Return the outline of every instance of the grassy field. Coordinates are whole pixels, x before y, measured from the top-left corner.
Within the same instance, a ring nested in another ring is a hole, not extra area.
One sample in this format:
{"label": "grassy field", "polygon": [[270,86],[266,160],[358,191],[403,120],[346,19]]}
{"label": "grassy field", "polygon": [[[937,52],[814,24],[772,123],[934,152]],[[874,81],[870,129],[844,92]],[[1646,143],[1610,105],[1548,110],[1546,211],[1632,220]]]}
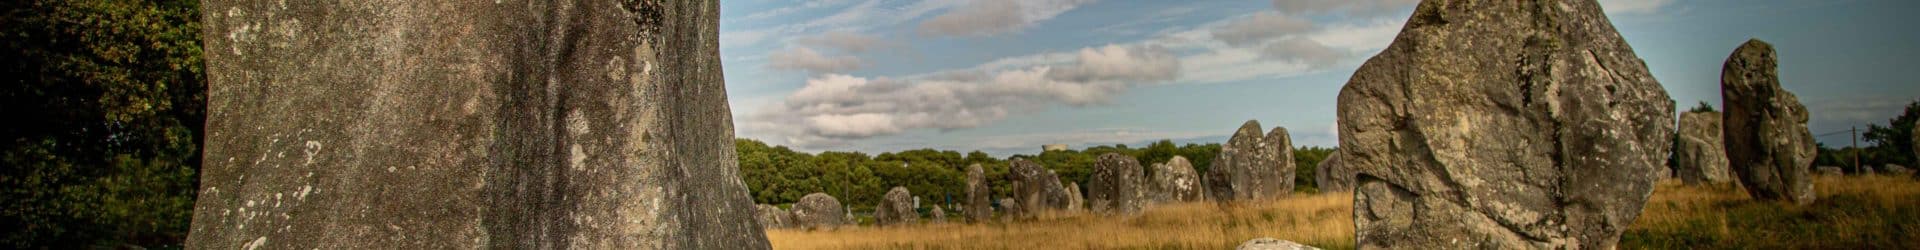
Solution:
{"label": "grassy field", "polygon": [[[772,230],[767,233],[775,249],[1032,249],[1037,248],[1228,249],[1250,238],[1273,237],[1329,249],[1352,249],[1351,193],[1332,193],[1297,196],[1269,202],[1223,206],[1207,203],[1162,205],[1135,216],[1104,217],[1078,213],[1053,214],[1035,220],[976,224],[950,223],[880,228],[857,227],[834,230]],[[1870,176],[1866,177],[1821,177],[1815,180],[1821,200],[1808,206],[1752,201],[1734,185],[1694,187],[1661,182],[1641,215],[1620,242],[1624,249],[1920,249],[1920,245],[1920,183],[1905,177]]]}

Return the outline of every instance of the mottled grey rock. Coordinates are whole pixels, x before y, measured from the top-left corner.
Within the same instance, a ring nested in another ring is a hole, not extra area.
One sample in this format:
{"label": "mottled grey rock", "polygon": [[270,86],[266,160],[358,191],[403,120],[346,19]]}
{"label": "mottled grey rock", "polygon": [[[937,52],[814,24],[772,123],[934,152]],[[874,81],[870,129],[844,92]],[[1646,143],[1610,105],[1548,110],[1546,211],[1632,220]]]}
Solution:
{"label": "mottled grey rock", "polygon": [[1145,204],[1147,196],[1143,169],[1133,157],[1117,153],[1106,153],[1098,157],[1088,178],[1087,200],[1090,210],[1096,213],[1110,214],[1115,213],[1139,213]]}
{"label": "mottled grey rock", "polygon": [[1018,203],[1017,209],[1010,210],[1010,214],[1022,218],[1029,218],[1037,216],[1042,212],[1064,210],[1068,208],[1070,197],[1055,173],[1044,168],[1040,165],[1024,159],[1016,159],[1009,162],[1010,166],[1009,178],[1012,184],[1010,196]]}
{"label": "mottled grey rock", "polygon": [[1316,166],[1316,172],[1315,179],[1317,187],[1321,193],[1346,192],[1352,191],[1354,183],[1354,173],[1350,168],[1341,164],[1339,154],[1340,153],[1336,152],[1330,155]]}
{"label": "mottled grey rock", "polygon": [[1687,112],[1680,115],[1677,143],[1674,151],[1676,175],[1684,182],[1690,185],[1728,183],[1732,181],[1732,177],[1729,173],[1729,165],[1723,141],[1721,114],[1717,112]]}
{"label": "mottled grey rock", "polygon": [[1914,170],[1908,168],[1897,164],[1885,164],[1883,167],[1886,171],[1888,175],[1912,175],[1914,172]]}
{"label": "mottled grey rock", "polygon": [[1843,169],[1839,167],[1835,166],[1822,166],[1814,168],[1817,170],[1813,173],[1820,175],[1837,176],[1843,175],[1844,173]]}
{"label": "mottled grey rock", "polygon": [[833,196],[823,193],[812,193],[804,196],[791,207],[794,226],[798,228],[814,229],[833,228],[843,225],[850,221],[846,217],[846,208]]}
{"label": "mottled grey rock", "polygon": [[792,226],[792,213],[773,205],[763,204],[759,204],[755,206],[756,210],[755,216],[757,220],[763,228],[767,229],[788,228]]}
{"label": "mottled grey rock", "polygon": [[1002,198],[997,200],[1002,215],[1002,219],[1008,219],[1012,218],[1014,214],[1021,209],[1020,205],[1014,198],[1008,197],[1006,198]]}
{"label": "mottled grey rock", "polygon": [[1086,207],[1087,202],[1085,198],[1085,194],[1077,183],[1068,182],[1067,190],[1068,194],[1068,211],[1076,211]]}
{"label": "mottled grey rock", "polygon": [[1274,180],[1273,184],[1272,196],[1282,198],[1290,196],[1295,187],[1297,165],[1295,161],[1289,132],[1286,128],[1276,125],[1265,135],[1263,139],[1273,153],[1270,157],[1274,162],[1275,173],[1270,178]]}
{"label": "mottled grey rock", "polygon": [[905,224],[913,224],[917,223],[919,219],[919,215],[914,206],[913,197],[909,190],[904,187],[895,186],[884,194],[883,198],[878,205],[876,205],[874,216],[875,224],[881,226],[887,226]]}
{"label": "mottled grey rock", "polygon": [[582,1],[578,2],[478,1],[258,1],[210,0],[201,2],[208,83],[205,159],[187,245],[191,248],[342,249],[387,248],[414,249],[483,248],[768,249],[736,163],[731,120],[718,50],[719,4],[715,1]]}
{"label": "mottled grey rock", "polygon": [[1674,132],[1673,102],[1617,32],[1594,0],[1456,0],[1420,2],[1392,44],[1360,67],[1338,95],[1340,162],[1356,171],[1354,214],[1358,249],[1613,249],[1622,233],[1639,214],[1652,191],[1656,169],[1667,162]]}
{"label": "mottled grey rock", "polygon": [[948,221],[945,210],[941,205],[936,205],[932,206],[931,205],[930,216],[931,223],[938,224],[943,224]]}
{"label": "mottled grey rock", "polygon": [[1318,250],[1319,248],[1304,245],[1289,241],[1263,237],[1250,240],[1244,242],[1240,245],[1236,247],[1236,250]]}
{"label": "mottled grey rock", "polygon": [[1205,193],[1198,174],[1187,159],[1181,156],[1175,156],[1166,162],[1153,164],[1151,200],[1155,203],[1193,202],[1205,199]]}
{"label": "mottled grey rock", "polygon": [[982,166],[978,164],[972,164],[967,167],[966,192],[966,198],[964,210],[967,221],[971,223],[975,223],[984,222],[992,217],[992,211],[990,197],[990,190]]}
{"label": "mottled grey rock", "polygon": [[1751,196],[1757,199],[1790,201],[1799,204],[1809,204],[1815,200],[1815,194],[1809,174],[1816,152],[1814,139],[1806,126],[1809,117],[1806,109],[1793,94],[1781,87],[1776,70],[1777,58],[1771,45],[1754,38],[1743,44],[1731,54],[1724,65],[1722,75],[1723,116],[1726,150],[1732,171]]}
{"label": "mottled grey rock", "polygon": [[[1262,136],[1260,124],[1254,120],[1249,120],[1243,124],[1222,148],[1207,172],[1209,194],[1216,201],[1250,200],[1283,197],[1291,191],[1291,164],[1283,167],[1278,155],[1282,152],[1275,147],[1282,143],[1268,143],[1268,136]],[[1275,132],[1284,135],[1284,129],[1276,128]],[[1285,162],[1292,163],[1290,154]],[[1285,181],[1280,177],[1287,173]]]}

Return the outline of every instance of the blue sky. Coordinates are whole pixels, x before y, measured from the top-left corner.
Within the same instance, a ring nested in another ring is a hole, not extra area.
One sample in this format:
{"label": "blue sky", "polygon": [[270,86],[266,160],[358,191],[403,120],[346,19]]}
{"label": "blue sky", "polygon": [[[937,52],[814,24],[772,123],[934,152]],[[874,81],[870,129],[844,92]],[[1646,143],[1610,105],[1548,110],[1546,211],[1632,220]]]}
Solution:
{"label": "blue sky", "polygon": [[[1290,129],[1295,145],[1335,146],[1335,96],[1360,63],[1387,46],[1417,0],[1118,1],[1114,0],[738,0],[723,2],[720,40],[726,79],[737,135],[811,152],[827,150],[877,152],[924,148],[963,151],[982,150],[998,156],[1038,152],[1040,144],[1063,143],[1076,147],[1168,139],[1185,142],[1218,142],[1249,118]],[[1898,0],[1777,1],[1770,0],[1601,0],[1610,18],[1683,110],[1702,100],[1717,104],[1720,65],[1733,48],[1750,37],[1772,42],[1780,52],[1783,86],[1798,95],[1812,112],[1811,130],[1816,134],[1884,122],[1920,95],[1920,81],[1906,75],[1920,64],[1920,33],[1904,24],[1920,23],[1909,11],[1920,9],[1920,1]],[[1830,145],[1847,143],[1845,135],[1819,138]]]}

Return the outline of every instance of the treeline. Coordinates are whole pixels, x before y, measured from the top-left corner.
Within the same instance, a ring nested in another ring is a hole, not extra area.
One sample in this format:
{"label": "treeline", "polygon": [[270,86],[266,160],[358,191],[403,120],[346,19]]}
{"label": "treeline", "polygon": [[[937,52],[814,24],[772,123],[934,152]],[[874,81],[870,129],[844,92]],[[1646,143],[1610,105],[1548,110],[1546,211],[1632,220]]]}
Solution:
{"label": "treeline", "polygon": [[[1143,148],[1134,148],[1124,144],[1095,146],[1080,150],[1046,151],[1036,155],[1016,155],[1003,159],[978,151],[965,153],[949,150],[919,149],[870,155],[858,152],[823,152],[818,155],[795,151],[783,146],[773,146],[751,139],[735,139],[742,175],[755,202],[767,204],[789,204],[810,193],[823,192],[832,195],[857,211],[870,211],[888,189],[895,186],[905,187],[921,198],[923,204],[955,204],[964,198],[965,168],[973,164],[981,164],[995,197],[1009,193],[1009,184],[1006,180],[1009,159],[1027,159],[1056,172],[1064,182],[1080,183],[1083,187],[1098,156],[1108,153],[1117,153],[1134,157],[1145,167],[1155,163],[1163,163],[1176,156],[1187,158],[1197,171],[1204,173],[1221,148],[1219,143],[1176,145],[1168,139],[1155,142]],[[1314,192],[1314,167],[1333,152],[1332,148],[1314,147],[1295,148],[1296,190]]]}

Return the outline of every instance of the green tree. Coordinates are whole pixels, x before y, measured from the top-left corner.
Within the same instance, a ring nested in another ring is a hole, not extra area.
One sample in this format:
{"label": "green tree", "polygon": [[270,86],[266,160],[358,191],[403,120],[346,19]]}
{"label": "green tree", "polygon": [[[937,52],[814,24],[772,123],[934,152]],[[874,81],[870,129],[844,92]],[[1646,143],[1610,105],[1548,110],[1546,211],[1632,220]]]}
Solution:
{"label": "green tree", "polygon": [[0,115],[13,122],[0,131],[0,201],[6,207],[0,210],[0,248],[88,248],[133,246],[178,247],[187,232],[195,192],[204,119],[205,89],[197,1],[172,0],[29,0],[0,2],[0,57],[10,61],[0,67]]}
{"label": "green tree", "polygon": [[1873,124],[1869,125],[1866,132],[1862,134],[1861,138],[1872,145],[1866,150],[1871,151],[1870,155],[1874,155],[1871,160],[1863,156],[1862,163],[1870,163],[1873,167],[1885,164],[1898,164],[1910,166],[1920,166],[1914,159],[1913,150],[1912,134],[1916,119],[1920,119],[1920,102],[1910,102],[1900,114],[1889,120],[1887,126]]}

